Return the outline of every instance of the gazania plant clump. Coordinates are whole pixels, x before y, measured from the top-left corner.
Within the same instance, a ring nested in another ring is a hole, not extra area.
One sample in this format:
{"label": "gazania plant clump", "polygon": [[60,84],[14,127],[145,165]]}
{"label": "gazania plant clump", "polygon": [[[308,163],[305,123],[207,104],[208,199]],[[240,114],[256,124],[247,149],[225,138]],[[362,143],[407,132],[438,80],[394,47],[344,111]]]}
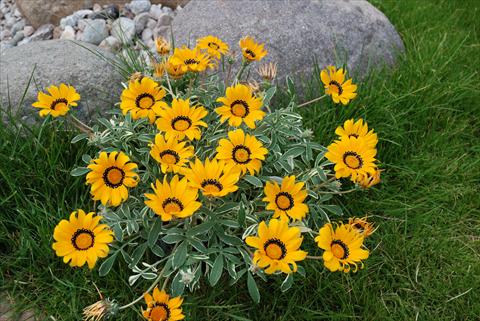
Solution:
{"label": "gazania plant clump", "polygon": [[[274,79],[278,65],[272,63],[261,66],[256,73],[250,71],[268,54],[263,44],[248,36],[240,40],[235,56],[231,45],[211,35],[198,39],[195,48],[174,47],[164,39],[156,39],[157,52],[145,59],[126,81],[118,103],[112,107],[110,119],[101,119],[91,128],[69,113],[81,98],[74,88],[65,84],[48,88],[49,95],[41,93],[34,107],[41,108],[40,116],[56,117],[67,115],[82,132],[73,141],[84,140],[98,150],[95,154],[82,156],[85,165],[72,169],[72,175],[82,177],[88,186],[92,201],[70,215],[69,220],[61,220],[53,232],[55,253],[73,267],[88,266],[91,270],[99,263],[99,275],[106,275],[122,258],[131,271],[128,281],[133,288],[140,278],[152,283],[149,288],[138,288],[139,297],[122,306],[113,299],[104,299],[85,308],[85,319],[99,319],[116,314],[127,308],[136,308],[148,320],[183,320],[187,314],[182,304],[186,295],[207,283],[214,287],[222,277],[230,284],[245,282],[253,301],[260,302],[257,280],[285,277],[280,290],[287,291],[298,277],[306,274],[305,264],[323,264],[327,271],[356,272],[370,255],[364,241],[376,230],[366,217],[339,221],[343,209],[330,201],[335,195],[371,187],[380,181],[376,145],[379,138],[364,120],[347,120],[343,125],[331,124],[339,138],[326,148],[311,139],[298,112],[298,106],[294,94],[286,107],[271,103],[276,90]],[[355,98],[357,87],[341,68],[329,67],[320,74],[326,94],[336,103],[346,104]],[[144,298],[143,307],[135,304]],[[258,74],[262,79],[249,79]],[[236,60],[241,67],[235,71]]]}

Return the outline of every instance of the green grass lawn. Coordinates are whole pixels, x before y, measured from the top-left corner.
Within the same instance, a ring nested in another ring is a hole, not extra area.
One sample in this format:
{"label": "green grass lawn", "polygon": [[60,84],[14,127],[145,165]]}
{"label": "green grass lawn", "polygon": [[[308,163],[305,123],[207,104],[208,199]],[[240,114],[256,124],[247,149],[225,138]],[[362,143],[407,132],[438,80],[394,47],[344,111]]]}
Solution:
{"label": "green grass lawn", "polygon": [[[229,287],[225,281],[213,289],[207,288],[187,297],[185,307],[188,320],[480,320],[480,312],[480,88],[479,84],[480,48],[479,36],[480,4],[476,1],[377,1],[373,3],[390,18],[405,42],[406,54],[394,70],[376,73],[359,85],[359,97],[347,107],[333,108],[323,102],[304,108],[305,125],[313,129],[318,142],[326,145],[332,140],[336,126],[351,117],[364,117],[380,138],[378,156],[385,168],[382,185],[364,192],[347,194],[340,200],[348,214],[357,216],[368,213],[380,227],[369,241],[371,256],[366,263],[366,268],[355,274],[331,273],[325,270],[320,262],[306,262],[307,278],[298,278],[293,288],[284,294],[278,290],[282,279],[261,283],[262,302],[258,305],[251,302],[245,285]],[[129,270],[119,264],[107,278],[99,278],[96,270],[67,268],[51,249],[53,226],[74,208],[87,204],[89,196],[82,178],[70,177],[69,172],[88,148],[68,143],[75,134],[56,124],[50,124],[42,129],[35,128],[18,131],[0,126],[0,234],[1,290],[16,298],[18,310],[32,307],[57,320],[79,320],[82,308],[98,300],[95,285],[107,296],[128,302],[142,292],[140,285],[134,293],[127,284]],[[303,101],[319,95],[318,84],[312,81]],[[118,320],[138,320],[138,305]]]}

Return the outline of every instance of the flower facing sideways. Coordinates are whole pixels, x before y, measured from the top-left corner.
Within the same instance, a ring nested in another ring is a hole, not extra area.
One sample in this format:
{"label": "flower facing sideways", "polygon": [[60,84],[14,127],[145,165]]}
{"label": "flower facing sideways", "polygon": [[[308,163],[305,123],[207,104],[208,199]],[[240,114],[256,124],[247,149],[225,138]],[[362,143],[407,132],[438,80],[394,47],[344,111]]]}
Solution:
{"label": "flower facing sideways", "polygon": [[87,262],[89,269],[93,269],[98,259],[106,257],[109,252],[108,244],[113,241],[113,233],[106,224],[100,224],[101,216],[94,216],[93,212],[87,213],[80,209],[71,213],[69,220],[61,220],[54,230],[54,242],[52,247],[55,251],[57,256],[62,257],[64,262],[68,263],[72,266],[82,267]]}
{"label": "flower facing sideways", "polygon": [[345,73],[343,68],[337,69],[333,66],[329,66],[326,70],[322,70],[320,76],[325,88],[325,93],[331,96],[335,104],[340,102],[344,105],[348,105],[349,101],[355,98],[357,94],[356,92],[357,86],[353,84],[351,79],[345,80]]}
{"label": "flower facing sideways", "polygon": [[190,49],[186,47],[176,48],[171,58],[171,64],[181,66],[183,73],[188,71],[193,72],[200,72],[205,71],[206,68],[211,66],[210,60],[207,54],[202,53],[198,48]]}
{"label": "flower facing sideways", "polygon": [[355,137],[357,138],[362,137],[366,142],[368,146],[374,148],[378,141],[377,135],[372,128],[372,130],[368,131],[368,124],[361,119],[360,119],[355,122],[354,119],[352,119],[345,121],[344,125],[336,128],[335,132],[341,139],[345,137]]}
{"label": "flower facing sideways", "polygon": [[171,49],[171,45],[170,44],[166,39],[162,37],[157,37],[159,38],[155,38],[155,47],[158,54],[162,56],[168,55]]}
{"label": "flower facing sideways", "polygon": [[173,99],[171,108],[166,108],[160,112],[159,117],[156,122],[157,128],[164,133],[167,140],[174,136],[181,141],[186,136],[189,140],[200,139],[201,135],[200,127],[207,127],[207,124],[202,120],[208,113],[206,109],[201,106],[191,107],[189,100],[177,99]]}
{"label": "flower facing sideways", "polygon": [[375,161],[376,149],[368,146],[368,144],[363,137],[355,138],[357,137],[343,137],[340,141],[336,141],[328,146],[328,151],[325,155],[326,158],[335,164],[334,170],[336,178],[347,177],[351,176],[352,181],[356,181],[358,177],[363,177],[368,174],[374,174],[376,169]]}
{"label": "flower facing sideways", "polygon": [[101,152],[99,158],[93,159],[87,167],[91,170],[86,177],[86,183],[91,185],[91,193],[94,200],[100,200],[104,206],[117,206],[128,199],[128,188],[135,187],[138,183],[139,176],[135,171],[137,168],[137,164],[131,162],[128,156],[122,152],[110,152],[112,153]]}
{"label": "flower facing sideways", "polygon": [[143,296],[147,305],[147,309],[142,311],[142,313],[146,320],[151,321],[171,321],[182,320],[186,317],[183,315],[181,306],[183,302],[183,300],[180,296],[172,298],[163,290],[160,291],[156,286],[153,291],[153,296],[148,293]]}
{"label": "flower facing sideways", "polygon": [[216,158],[223,160],[236,166],[244,175],[248,170],[252,176],[259,172],[263,160],[265,160],[265,156],[269,151],[265,148],[264,148],[262,143],[253,136],[246,134],[240,129],[228,132],[228,139],[221,139],[216,150],[217,152]]}
{"label": "flower facing sideways", "polygon": [[353,218],[349,218],[349,220],[348,224],[350,224],[354,230],[355,230],[360,234],[364,236],[365,238],[373,234],[376,230],[373,223],[372,223],[368,221],[366,215],[365,217],[359,218],[355,217]]}
{"label": "flower facing sideways", "polygon": [[42,118],[50,114],[53,117],[63,116],[67,114],[71,106],[77,106],[77,101],[80,100],[80,95],[78,94],[73,86],[69,86],[62,83],[59,87],[53,85],[47,88],[48,94],[43,92],[39,92],[37,97],[38,101],[33,103],[32,106],[36,108],[40,108],[39,114]]}
{"label": "flower facing sideways", "polygon": [[303,182],[295,182],[295,176],[288,176],[283,179],[281,185],[274,181],[266,183],[264,190],[265,196],[262,200],[269,203],[265,209],[274,211],[274,217],[278,217],[285,218],[289,217],[295,220],[300,220],[305,217],[309,210],[308,206],[303,202],[308,195]]}
{"label": "flower facing sideways", "polygon": [[160,87],[158,83],[147,77],[143,77],[139,80],[130,81],[128,88],[124,89],[122,93],[120,107],[124,115],[130,112],[132,119],[136,120],[140,118],[148,118],[150,123],[154,123],[157,113],[158,115],[162,109],[169,107],[165,102],[160,100],[165,97],[166,93],[164,89]]}
{"label": "flower facing sideways", "polygon": [[238,84],[227,88],[225,96],[217,99],[216,101],[224,104],[220,107],[216,108],[215,112],[221,116],[220,120],[223,124],[227,119],[229,124],[231,126],[239,127],[243,122],[250,128],[256,128],[255,121],[263,119],[265,112],[261,110],[262,104],[263,103],[261,99],[254,96],[250,88],[242,84]]}
{"label": "flower facing sideways", "polygon": [[239,189],[236,184],[240,177],[240,173],[238,169],[235,169],[233,165],[227,164],[222,160],[213,159],[211,160],[207,158],[204,163],[197,158],[195,161],[190,163],[190,167],[183,172],[192,187],[197,188],[202,191],[203,195],[211,197],[222,197]]}
{"label": "flower facing sideways", "polygon": [[257,237],[251,236],[247,237],[245,241],[250,246],[256,248],[253,258],[253,263],[258,265],[261,268],[266,268],[265,273],[270,274],[280,271],[286,273],[297,272],[297,263],[295,262],[304,260],[308,253],[299,249],[303,240],[301,236],[300,229],[296,227],[289,227],[287,219],[271,219],[268,224],[263,221],[259,224]]}
{"label": "flower facing sideways", "polygon": [[229,50],[229,46],[221,40],[218,38],[211,35],[207,36],[199,39],[197,39],[197,47],[203,50],[206,50],[209,55],[217,59],[220,59],[222,55],[226,54]]}
{"label": "flower facing sideways", "polygon": [[256,42],[255,41],[252,37],[248,36],[246,36],[239,41],[239,45],[242,51],[243,56],[245,60],[249,62],[254,61],[258,61],[265,57],[268,51],[264,49],[264,44],[260,44]]}
{"label": "flower facing sideways", "polygon": [[355,183],[359,184],[362,188],[366,189],[371,187],[381,182],[381,178],[380,178],[382,170],[375,168],[375,172],[373,174],[369,173],[366,173],[368,174],[362,176],[358,176],[356,180],[355,179]]}
{"label": "flower facing sideways", "polygon": [[183,218],[191,216],[201,207],[201,203],[196,201],[198,196],[198,190],[189,186],[186,178],[181,179],[176,174],[169,183],[166,176],[164,176],[163,184],[158,180],[151,186],[155,194],[145,194],[146,199],[145,204],[152,209],[155,213],[161,217],[162,221],[169,221],[175,218]]}
{"label": "flower facing sideways", "polygon": [[160,164],[161,170],[164,173],[171,172],[180,173],[188,161],[194,154],[194,147],[186,144],[188,143],[178,141],[176,137],[170,137],[170,139],[166,139],[162,134],[156,134],[154,143],[151,146],[150,155]]}
{"label": "flower facing sideways", "polygon": [[[334,229],[331,223],[327,223],[320,229],[319,234],[315,239],[321,249],[326,250],[323,254],[324,265],[332,272],[340,270],[346,273],[351,270],[351,265],[355,266],[352,272],[356,272],[359,266],[356,264],[369,257],[369,251],[362,248],[364,239],[364,236],[356,231],[350,224],[340,224]],[[363,262],[361,266],[363,268]]]}

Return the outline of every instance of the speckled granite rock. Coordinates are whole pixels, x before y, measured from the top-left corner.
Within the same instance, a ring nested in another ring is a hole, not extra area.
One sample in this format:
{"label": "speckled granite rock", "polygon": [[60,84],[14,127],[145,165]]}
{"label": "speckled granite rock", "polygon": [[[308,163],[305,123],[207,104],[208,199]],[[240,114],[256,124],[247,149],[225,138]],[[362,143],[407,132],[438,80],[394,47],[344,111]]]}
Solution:
{"label": "speckled granite rock", "polygon": [[233,49],[239,52],[238,41],[243,36],[250,35],[259,41],[265,43],[269,53],[265,61],[278,61],[279,79],[290,73],[303,73],[312,70],[314,56],[321,66],[346,61],[350,69],[363,73],[378,65],[394,63],[396,52],[404,50],[402,40],[385,15],[365,0],[322,0],[300,1],[277,0],[273,1],[253,0],[238,0],[234,1],[218,0],[192,0],[183,10],[179,11],[173,22],[173,30],[179,44],[186,44],[189,38],[193,44],[196,38],[212,34],[231,44]]}
{"label": "speckled granite rock", "polygon": [[[0,60],[0,97],[2,101],[2,106],[6,106],[6,101],[9,96],[13,107],[17,107],[33,70],[36,65],[34,76],[35,82],[41,90],[53,84],[57,85],[64,82],[74,86],[81,95],[81,101],[79,105],[80,117],[87,119],[98,111],[111,108],[113,103],[119,100],[121,89],[121,78],[111,65],[93,53],[71,41],[63,40],[47,40],[49,41],[36,42],[4,50]],[[37,111],[30,106],[37,98],[37,90],[33,82],[28,89],[22,108],[21,114],[29,117]],[[115,58],[112,54],[89,44],[83,43],[81,44],[93,51],[97,51],[107,58]]]}

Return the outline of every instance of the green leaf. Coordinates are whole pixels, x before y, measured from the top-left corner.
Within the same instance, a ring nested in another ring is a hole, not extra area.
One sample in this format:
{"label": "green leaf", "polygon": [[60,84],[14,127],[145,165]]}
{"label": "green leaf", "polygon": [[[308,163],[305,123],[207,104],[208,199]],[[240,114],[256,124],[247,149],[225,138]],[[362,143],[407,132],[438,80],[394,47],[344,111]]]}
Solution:
{"label": "green leaf", "polygon": [[90,165],[91,159],[92,159],[90,155],[86,154],[82,155],[82,161],[88,165],[89,163]]}
{"label": "green leaf", "polygon": [[226,203],[219,208],[218,209],[214,209],[214,212],[218,214],[227,212],[238,206],[238,203],[236,202],[229,202],[227,203]]}
{"label": "green leaf", "polygon": [[159,236],[162,229],[162,222],[160,219],[156,219],[149,232],[148,237],[148,244],[150,248],[154,246],[157,241]]}
{"label": "green leaf", "polygon": [[171,289],[172,293],[171,292],[172,297],[179,296],[181,296],[183,293],[185,288],[185,284],[182,282],[181,281],[182,279],[180,271],[179,270],[175,276],[172,281],[171,285]]}
{"label": "green leaf", "polygon": [[342,214],[342,210],[339,206],[335,205],[320,205],[321,208],[323,208],[328,211],[335,215],[341,216]]}
{"label": "green leaf", "polygon": [[285,152],[282,157],[284,159],[291,157],[294,158],[305,153],[305,147],[299,146],[289,149],[287,152]]}
{"label": "green leaf", "polygon": [[293,283],[293,273],[289,273],[291,274],[288,274],[284,281],[282,282],[281,286],[281,290],[282,292],[286,292],[289,288],[290,289]]}
{"label": "green leaf", "polygon": [[115,261],[118,254],[118,250],[117,252],[115,252],[109,257],[105,260],[104,260],[99,269],[99,275],[102,276],[106,276],[110,271]]}
{"label": "green leaf", "polygon": [[222,274],[224,263],[223,257],[222,255],[218,255],[215,260],[209,277],[209,281],[211,285],[211,286],[215,286],[219,280]]}
{"label": "green leaf", "polygon": [[245,227],[246,221],[246,212],[245,208],[243,204],[241,201],[240,206],[238,213],[237,220],[239,225],[243,228]]}
{"label": "green leaf", "polygon": [[212,228],[213,224],[211,221],[206,221],[208,222],[203,223],[192,228],[187,231],[187,235],[190,236],[194,236],[200,234],[204,234],[206,233]]}
{"label": "green leaf", "polygon": [[165,255],[165,253],[162,247],[156,244],[154,244],[154,245],[150,247],[150,249],[156,256],[160,257],[164,257]]}
{"label": "green leaf", "polygon": [[256,283],[251,273],[249,272],[248,271],[247,279],[247,283],[248,291],[251,297],[254,302],[259,303],[260,301],[260,294]]}
{"label": "green leaf", "polygon": [[147,243],[144,243],[138,246],[137,247],[132,254],[132,261],[129,265],[129,267],[133,268],[136,264],[137,265],[143,256],[145,252],[148,245]]}
{"label": "green leaf", "polygon": [[166,235],[166,236],[162,238],[162,242],[163,241],[168,244],[175,244],[179,242],[180,241],[184,240],[185,237],[183,235],[175,234],[169,234],[171,235]]}
{"label": "green leaf", "polygon": [[187,245],[189,245],[185,242],[182,242],[177,248],[173,256],[173,264],[174,268],[178,268],[182,266],[184,263],[187,257]]}
{"label": "green leaf", "polygon": [[264,97],[263,102],[263,104],[268,106],[270,102],[270,101],[274,95],[276,91],[276,86],[273,86],[267,90]]}
{"label": "green leaf", "polygon": [[82,140],[86,138],[88,138],[88,134],[84,133],[77,135],[72,139],[71,143],[73,144]]}
{"label": "green leaf", "polygon": [[263,184],[261,180],[256,177],[248,175],[247,175],[243,177],[245,178],[244,179],[252,185],[257,187],[262,188],[263,186]]}
{"label": "green leaf", "polygon": [[294,83],[291,77],[289,76],[286,77],[287,90],[290,94],[291,95],[293,96],[295,93],[295,88]]}
{"label": "green leaf", "polygon": [[70,175],[75,177],[84,175],[90,171],[91,170],[85,167],[76,167],[78,168],[74,168],[70,173]]}

